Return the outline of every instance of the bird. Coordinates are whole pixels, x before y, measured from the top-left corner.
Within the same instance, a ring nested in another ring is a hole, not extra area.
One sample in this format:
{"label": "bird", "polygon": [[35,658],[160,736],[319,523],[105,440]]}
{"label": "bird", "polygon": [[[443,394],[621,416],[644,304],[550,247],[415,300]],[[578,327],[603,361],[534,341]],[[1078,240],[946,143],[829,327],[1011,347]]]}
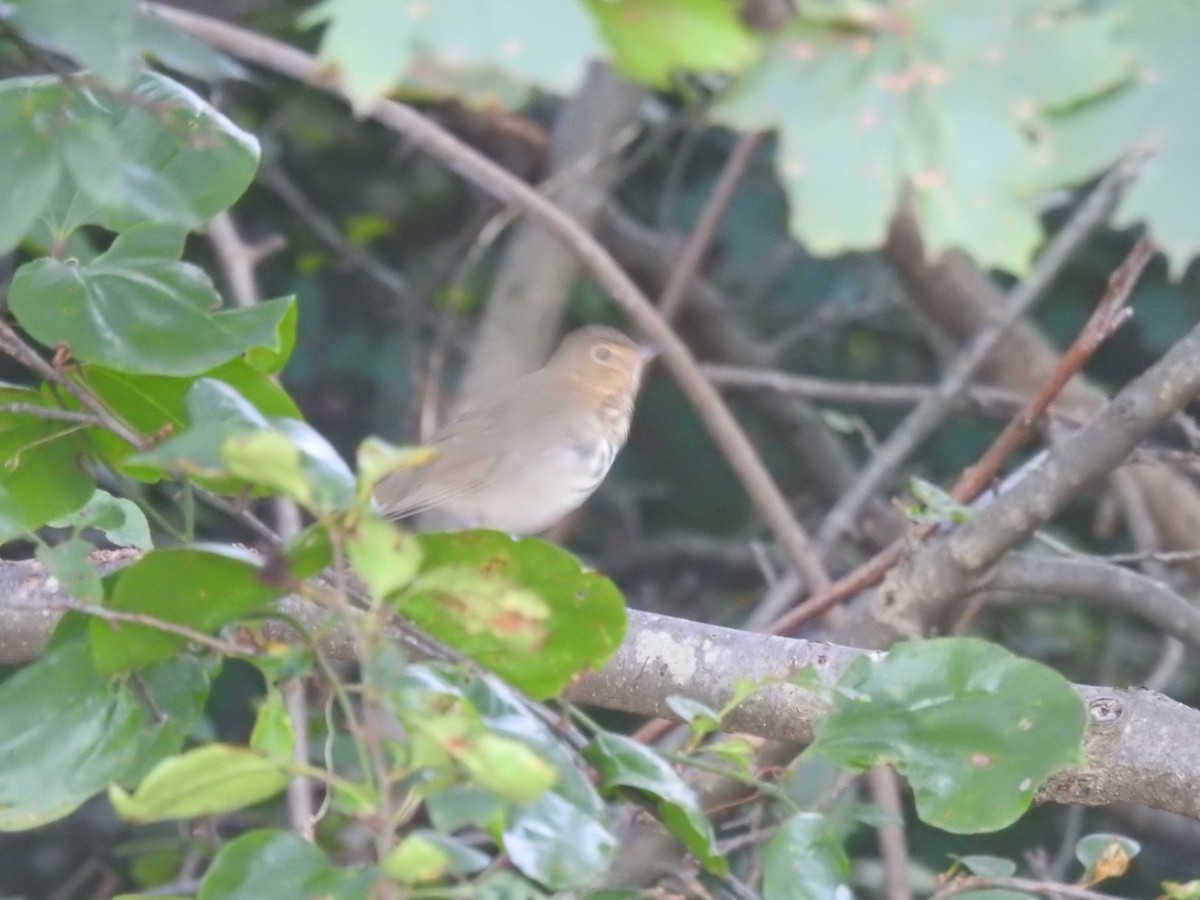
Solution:
{"label": "bird", "polygon": [[376,508],[386,519],[399,520],[418,515],[422,530],[494,529],[515,536],[538,535],[583,504],[603,480],[627,438],[635,401],[646,366],[658,354],[655,348],[637,343],[615,328],[591,324],[568,333],[543,367],[521,376],[504,386],[468,399],[427,443],[433,452],[428,462],[384,476],[373,491]]}

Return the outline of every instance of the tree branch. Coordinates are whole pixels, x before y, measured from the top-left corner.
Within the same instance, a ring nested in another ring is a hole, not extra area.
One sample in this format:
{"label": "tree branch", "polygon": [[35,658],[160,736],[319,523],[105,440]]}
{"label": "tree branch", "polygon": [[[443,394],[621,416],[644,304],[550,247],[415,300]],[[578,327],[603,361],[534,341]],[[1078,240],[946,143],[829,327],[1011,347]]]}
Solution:
{"label": "tree branch", "polygon": [[[603,670],[582,676],[569,692],[572,700],[647,716],[672,717],[667,698],[681,694],[717,709],[729,702],[740,680],[764,685],[725,718],[724,728],[789,742],[811,741],[815,722],[828,711],[821,696],[785,680],[803,669],[812,669],[824,685],[832,685],[849,664],[867,651],[826,643],[767,636],[630,610],[626,640]],[[1055,775],[1039,793],[1039,800],[1085,804],[1138,803],[1200,819],[1200,712],[1151,691],[1076,686],[1088,707],[1088,732],[1085,741],[1086,762]],[[67,596],[36,560],[0,563],[0,665],[27,661],[39,654],[59,618],[54,610]],[[324,648],[333,657],[354,659],[355,644],[348,634],[329,627],[329,612],[299,598],[290,597],[281,602],[281,611],[323,638]],[[268,640],[295,640],[295,632],[282,620],[272,618],[263,627]],[[136,553],[101,554],[102,570],[109,571],[136,558]],[[397,634],[413,657],[423,654],[420,646]]]}
{"label": "tree branch", "polygon": [[[819,557],[754,448],[714,387],[705,379],[689,349],[629,277],[595,239],[571,217],[543,195],[408,106],[382,99],[371,110],[369,116],[384,126],[408,137],[412,142],[503,201],[521,209],[567,245],[634,323],[661,348],[664,362],[738,476],[755,505],[771,527],[792,564],[804,575],[811,590],[819,589],[829,582]],[[153,3],[146,5],[149,12],[225,52],[342,98],[333,72],[310,55],[281,42],[211,18]]]}

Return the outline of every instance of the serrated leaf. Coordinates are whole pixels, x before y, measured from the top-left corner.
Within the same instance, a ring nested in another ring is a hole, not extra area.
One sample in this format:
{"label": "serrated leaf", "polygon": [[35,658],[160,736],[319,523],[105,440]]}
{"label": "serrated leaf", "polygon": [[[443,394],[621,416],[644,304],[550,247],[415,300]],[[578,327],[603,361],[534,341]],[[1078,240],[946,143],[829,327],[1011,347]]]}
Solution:
{"label": "serrated leaf", "polygon": [[816,254],[828,255],[880,246],[906,183],[929,253],[960,246],[983,264],[1022,273],[1041,239],[1035,188],[1045,161],[1032,133],[1046,109],[1096,96],[1121,80],[1128,69],[1112,36],[1113,17],[1058,1],[1020,0],[996,5],[986,0],[924,0],[853,22],[798,18],[772,41],[759,64],[748,68],[716,110],[717,119],[743,129],[778,129],[777,171],[789,199],[792,233]]}
{"label": "serrated leaf", "polygon": [[601,33],[612,51],[614,67],[628,76],[652,86],[662,88],[670,86],[672,76],[681,71],[734,71],[749,63],[755,55],[756,44],[742,22],[736,5],[728,0],[588,0],[586,5],[599,24]]}
{"label": "serrated leaf", "polygon": [[819,722],[811,750],[843,765],[863,769],[890,763],[909,779],[921,820],[958,834],[996,830],[1014,822],[1028,807],[1036,789],[1056,771],[1080,760],[1086,717],[1083,702],[1067,681],[1046,666],[1017,657],[1003,648],[975,638],[944,638],[896,645],[882,659],[858,658],[839,679],[831,714]]}
{"label": "serrated leaf", "polygon": [[1200,65],[1193,50],[1200,33],[1200,7],[1193,3],[1123,4],[1119,35],[1136,61],[1136,73],[1121,89],[1080,107],[1067,107],[1047,124],[1048,183],[1074,183],[1091,178],[1129,151],[1151,151],[1132,182],[1124,191],[1112,224],[1119,229],[1146,222],[1157,245],[1168,258],[1172,276],[1178,278],[1200,249],[1200,227],[1194,215],[1196,196],[1190,174],[1200,149],[1200,131],[1185,112],[1193,102],[1191,87],[1200,76]]}
{"label": "serrated leaf", "polygon": [[660,755],[626,736],[601,732],[588,746],[583,755],[599,770],[604,788],[626,787],[643,791],[657,800],[664,823],[705,868],[717,874],[724,874],[728,869],[728,864],[719,852],[712,824],[692,790]]}
{"label": "serrated leaf", "polygon": [[320,50],[320,59],[337,73],[357,113],[364,113],[377,99],[402,84],[425,95],[450,96],[471,105],[521,102],[520,86],[534,85],[549,91],[568,92],[578,86],[586,60],[602,56],[603,47],[595,25],[580,4],[549,0],[495,0],[483,6],[467,0],[442,0],[433,4],[416,0],[326,0],[302,16],[303,26],[325,24]]}

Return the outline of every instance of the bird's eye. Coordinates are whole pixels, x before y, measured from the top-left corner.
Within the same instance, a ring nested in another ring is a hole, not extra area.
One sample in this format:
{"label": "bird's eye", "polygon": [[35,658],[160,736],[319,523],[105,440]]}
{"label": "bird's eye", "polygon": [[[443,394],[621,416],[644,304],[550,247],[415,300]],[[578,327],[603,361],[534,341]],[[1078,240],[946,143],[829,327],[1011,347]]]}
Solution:
{"label": "bird's eye", "polygon": [[605,345],[598,345],[592,349],[591,354],[593,359],[599,363],[605,364],[611,361],[613,357],[613,352],[611,348]]}

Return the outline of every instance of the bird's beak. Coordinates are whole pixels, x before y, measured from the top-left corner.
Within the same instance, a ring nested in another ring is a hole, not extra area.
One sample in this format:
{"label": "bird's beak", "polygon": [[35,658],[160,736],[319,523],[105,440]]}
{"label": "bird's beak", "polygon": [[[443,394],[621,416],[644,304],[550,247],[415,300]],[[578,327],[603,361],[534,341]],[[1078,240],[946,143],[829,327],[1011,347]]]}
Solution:
{"label": "bird's beak", "polygon": [[640,357],[643,365],[647,365],[660,355],[662,351],[661,347],[654,344],[646,343],[642,343],[638,345]]}

